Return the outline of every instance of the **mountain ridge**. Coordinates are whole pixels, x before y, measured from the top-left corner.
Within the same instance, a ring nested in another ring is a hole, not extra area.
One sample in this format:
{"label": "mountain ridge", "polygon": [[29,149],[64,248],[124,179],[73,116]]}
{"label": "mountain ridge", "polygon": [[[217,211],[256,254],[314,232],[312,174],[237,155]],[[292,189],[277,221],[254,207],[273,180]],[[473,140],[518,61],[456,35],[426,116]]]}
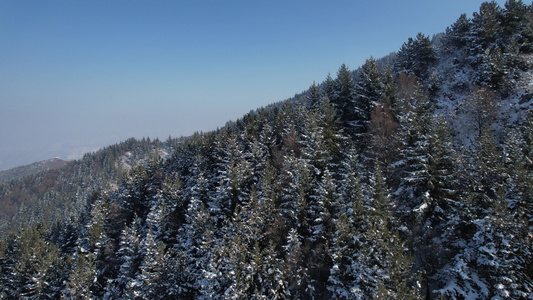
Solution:
{"label": "mountain ridge", "polygon": [[58,157],[54,158],[45,160],[26,165],[16,167],[1,171],[0,172],[0,182],[5,182],[10,180],[19,178],[36,173],[50,170],[60,168],[67,164],[69,162]]}

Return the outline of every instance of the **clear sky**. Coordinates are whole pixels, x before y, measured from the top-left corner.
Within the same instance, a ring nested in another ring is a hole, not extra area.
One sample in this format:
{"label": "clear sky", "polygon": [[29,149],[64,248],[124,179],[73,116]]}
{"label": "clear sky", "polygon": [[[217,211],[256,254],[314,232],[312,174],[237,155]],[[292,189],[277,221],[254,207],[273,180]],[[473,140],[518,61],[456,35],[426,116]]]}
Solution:
{"label": "clear sky", "polygon": [[284,0],[152,1],[30,1],[0,0],[0,169],[59,156],[66,159],[79,157],[81,153],[130,138],[180,136],[214,129],[240,117],[251,110],[288,98],[308,88],[314,82],[322,82],[329,72],[334,78],[340,65],[345,62],[351,69],[357,69],[370,55],[378,58],[398,50],[405,41],[420,32],[430,36],[443,31],[463,13],[469,15],[478,10],[482,1],[468,0],[340,1]]}

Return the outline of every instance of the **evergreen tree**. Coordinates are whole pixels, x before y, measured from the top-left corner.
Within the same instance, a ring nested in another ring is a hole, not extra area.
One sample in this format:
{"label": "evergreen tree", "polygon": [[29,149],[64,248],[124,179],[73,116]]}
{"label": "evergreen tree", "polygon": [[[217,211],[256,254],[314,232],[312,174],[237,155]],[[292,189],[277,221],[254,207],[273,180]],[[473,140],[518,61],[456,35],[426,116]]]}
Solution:
{"label": "evergreen tree", "polygon": [[330,99],[334,99],[336,92],[336,83],[333,79],[329,73],[326,77],[325,81],[323,83],[322,88],[322,92],[323,96],[328,98]]}
{"label": "evergreen tree", "polygon": [[158,198],[161,203],[159,206],[161,211],[162,218],[159,225],[160,237],[166,244],[172,244],[176,242],[176,238],[179,229],[185,221],[186,204],[186,200],[182,193],[184,193],[182,183],[177,174],[173,174],[166,177],[163,186]]}
{"label": "evergreen tree", "polygon": [[280,207],[286,216],[288,224],[293,228],[297,228],[300,234],[307,236],[312,233],[313,220],[314,214],[318,206],[313,174],[311,166],[304,160],[286,157],[286,168],[282,175],[282,179],[285,183],[280,200]]}
{"label": "evergreen tree", "polygon": [[398,98],[395,81],[394,71],[391,65],[387,63],[384,68],[382,72],[381,79],[383,86],[383,92],[381,96],[381,100],[391,108],[393,112],[396,111],[398,104]]}
{"label": "evergreen tree", "polygon": [[503,189],[504,173],[503,157],[500,150],[497,146],[493,133],[490,128],[486,126],[478,138],[476,146],[473,151],[473,160],[471,164],[470,183],[473,200],[478,210],[478,214],[484,215],[484,210],[493,204],[498,195],[499,191]]}
{"label": "evergreen tree", "polygon": [[0,260],[1,271],[0,276],[1,289],[0,295],[4,298],[18,298],[18,291],[20,288],[18,281],[19,274],[16,272],[17,256],[19,245],[20,238],[18,234],[13,233],[4,240],[2,240],[2,250]]}
{"label": "evergreen tree", "polygon": [[79,249],[79,251],[74,255],[73,268],[69,276],[67,284],[62,298],[67,299],[93,299],[98,291],[96,267],[94,258],[91,253],[84,253],[83,249]]}
{"label": "evergreen tree", "polygon": [[323,172],[327,167],[333,170],[338,169],[339,165],[343,158],[341,149],[346,143],[346,139],[342,134],[342,130],[339,125],[339,120],[335,113],[335,108],[330,102],[328,98],[323,98],[321,104],[320,109],[317,113],[309,112],[304,120],[306,126],[303,134],[305,138],[304,142],[306,147],[304,151],[311,164],[316,167],[318,172]]}
{"label": "evergreen tree", "polygon": [[331,267],[329,276],[327,282],[327,289],[331,294],[331,298],[336,299],[360,298],[364,296],[357,287],[357,278],[363,278],[369,275],[358,267],[360,262],[356,259],[361,256],[360,244],[358,242],[361,237],[361,233],[364,229],[366,219],[364,214],[363,199],[364,195],[362,190],[358,172],[360,171],[358,165],[357,156],[353,151],[348,155],[349,159],[346,163],[345,167],[346,173],[344,180],[344,186],[341,192],[342,206],[338,207],[338,212],[335,216],[335,228],[332,232],[331,243],[328,248],[329,255],[331,259]]}
{"label": "evergreen tree", "polygon": [[154,233],[149,229],[143,241],[143,245],[144,254],[143,259],[139,267],[139,273],[132,283],[133,295],[135,299],[158,299],[162,297],[169,298],[168,292],[164,283],[167,274],[164,273],[166,270],[165,266],[168,260],[168,256],[165,250],[165,245],[161,242],[157,241]]}
{"label": "evergreen tree", "polygon": [[458,49],[462,49],[468,45],[469,41],[469,36],[471,28],[471,23],[467,16],[463,13],[453,24],[446,29],[445,36],[443,37],[444,51],[448,53]]}
{"label": "evergreen tree", "polygon": [[396,70],[399,72],[405,72],[414,74],[417,77],[424,80],[428,78],[430,69],[436,61],[436,52],[429,38],[421,33],[418,33],[415,39],[409,38],[407,42],[403,44],[398,53],[398,57],[396,63]]}
{"label": "evergreen tree", "polygon": [[404,121],[400,123],[402,132],[402,141],[403,145],[401,150],[399,163],[395,164],[397,170],[400,183],[398,191],[395,193],[399,196],[404,216],[412,220],[412,213],[422,213],[426,211],[429,201],[429,193],[427,192],[428,168],[429,130],[431,121],[429,103],[427,97],[422,91],[418,91],[411,100],[411,107],[406,106],[404,109],[411,109],[405,111]]}
{"label": "evergreen tree", "polygon": [[459,163],[457,159],[457,155],[454,151],[447,123],[444,119],[438,117],[432,120],[429,143],[429,157],[428,161],[429,167],[429,176],[428,187],[432,199],[430,209],[434,211],[438,218],[445,217],[438,213],[449,209],[453,209],[454,203],[458,196],[459,181],[457,175],[457,166]]}
{"label": "evergreen tree", "polygon": [[508,0],[505,4],[503,12],[502,25],[503,29],[502,29],[504,37],[510,38],[518,44],[521,52],[531,53],[532,49],[533,33],[533,12],[530,5],[529,7],[520,0]]}
{"label": "evergreen tree", "polygon": [[214,233],[215,224],[213,218],[205,210],[204,204],[200,200],[199,196],[194,192],[186,214],[186,223],[181,231],[178,251],[184,252],[186,259],[185,263],[186,267],[186,273],[190,274],[190,285],[194,295],[207,297],[210,294],[215,292],[212,280],[217,273],[213,274],[211,263],[216,247]]}
{"label": "evergreen tree", "polygon": [[302,246],[302,238],[296,229],[292,228],[289,232],[287,238],[287,243],[284,247],[285,259],[285,276],[288,280],[287,293],[290,297],[302,299],[313,293],[309,271],[304,262],[304,256]]}
{"label": "evergreen tree", "polygon": [[377,101],[382,100],[384,92],[385,87],[382,81],[382,77],[378,69],[377,61],[372,57],[366,60],[362,67],[360,69],[358,73],[358,79],[356,82],[357,86],[356,90],[359,98],[358,101],[360,103],[364,103],[364,110],[368,111],[372,110],[372,103]]}
{"label": "evergreen tree", "polygon": [[386,184],[380,169],[377,166],[375,174],[375,180],[373,184],[373,197],[372,202],[373,212],[370,218],[370,226],[367,234],[367,238],[371,243],[375,243],[375,249],[368,254],[370,261],[368,262],[378,268],[376,270],[377,276],[377,288],[374,292],[374,298],[390,298],[415,299],[418,293],[417,287],[409,287],[410,281],[412,259],[407,251],[408,249],[396,230],[390,228],[391,208],[391,201]]}
{"label": "evergreen tree", "polygon": [[326,91],[326,95],[330,99],[332,104],[335,106],[340,121],[344,126],[355,120],[365,120],[364,115],[367,111],[362,107],[356,107],[354,102],[356,98],[356,87],[354,79],[351,72],[345,64],[342,64],[337,73],[337,76],[334,82],[334,87],[331,97]]}
{"label": "evergreen tree", "polygon": [[307,97],[306,96],[307,102],[307,107],[310,109],[318,109],[320,106],[322,95],[319,90],[319,89],[315,83],[314,81],[313,83],[309,89]]}
{"label": "evergreen tree", "polygon": [[142,229],[141,219],[137,217],[130,226],[126,226],[121,235],[121,239],[117,255],[120,261],[119,274],[113,283],[108,284],[106,295],[106,297],[110,299],[122,297],[131,297],[133,296],[130,289],[132,283],[132,279],[135,278],[138,273],[142,259],[141,238],[141,233]]}
{"label": "evergreen tree", "polygon": [[474,55],[483,53],[488,48],[494,48],[498,38],[500,35],[502,10],[494,0],[489,2],[483,2],[480,7],[479,12],[474,12],[472,20],[472,26],[474,51]]}
{"label": "evergreen tree", "polygon": [[20,232],[20,237],[17,242],[13,268],[9,268],[5,271],[11,270],[10,279],[11,283],[7,286],[13,288],[11,296],[28,299],[53,298],[59,297],[59,291],[63,286],[63,282],[66,278],[65,268],[67,267],[61,259],[59,249],[44,238],[46,230],[43,226],[35,224],[31,227],[25,227]]}
{"label": "evergreen tree", "polygon": [[279,258],[276,250],[276,246],[272,240],[267,247],[260,253],[255,253],[254,256],[257,259],[261,259],[261,264],[255,264],[259,266],[258,275],[258,280],[260,283],[260,290],[254,291],[251,297],[255,297],[258,299],[281,299],[289,297],[287,283],[288,281],[284,272],[285,268],[283,260]]}
{"label": "evergreen tree", "polygon": [[507,62],[500,48],[487,48],[480,56],[480,62],[478,68],[478,75],[477,82],[481,85],[485,85],[492,89],[497,90],[504,92],[509,88],[510,81],[509,83],[507,76],[509,72],[507,66]]}

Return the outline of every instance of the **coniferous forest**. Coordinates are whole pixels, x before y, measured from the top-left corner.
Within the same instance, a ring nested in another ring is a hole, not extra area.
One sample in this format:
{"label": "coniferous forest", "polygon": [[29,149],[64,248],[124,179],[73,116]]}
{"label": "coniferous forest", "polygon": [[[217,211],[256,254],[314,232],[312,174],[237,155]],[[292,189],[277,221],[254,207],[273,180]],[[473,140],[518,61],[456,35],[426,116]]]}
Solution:
{"label": "coniferous forest", "polygon": [[486,2],[470,17],[463,13],[444,33],[429,37],[419,33],[386,58],[368,58],[362,67],[351,70],[345,64],[332,76],[289,99],[256,110],[216,130],[164,141],[131,139],[87,155],[60,168],[18,177],[0,183],[0,294],[3,299],[507,299],[533,299],[533,6],[510,0],[502,8],[495,2]]}

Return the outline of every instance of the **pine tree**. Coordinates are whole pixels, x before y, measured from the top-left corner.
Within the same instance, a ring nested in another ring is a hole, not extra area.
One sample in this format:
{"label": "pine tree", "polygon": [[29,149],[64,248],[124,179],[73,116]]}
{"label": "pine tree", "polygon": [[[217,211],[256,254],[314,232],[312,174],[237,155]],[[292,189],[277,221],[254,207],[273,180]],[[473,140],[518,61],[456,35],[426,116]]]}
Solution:
{"label": "pine tree", "polygon": [[388,62],[383,69],[381,79],[383,86],[383,92],[381,96],[381,100],[391,108],[394,113],[397,109],[398,103],[398,98],[396,86],[395,82],[396,78],[395,77],[393,68]]}
{"label": "pine tree", "polygon": [[313,175],[311,167],[305,160],[300,160],[287,157],[287,168],[282,175],[283,180],[286,180],[288,185],[283,190],[280,208],[281,208],[286,216],[289,226],[297,228],[300,234],[307,236],[312,233],[313,220],[313,213],[317,207],[317,199]]}
{"label": "pine tree", "polygon": [[478,209],[480,209],[479,213],[483,214],[482,210],[490,207],[497,197],[499,189],[501,191],[504,179],[502,176],[505,174],[503,170],[503,159],[500,148],[498,148],[492,131],[489,127],[485,126],[477,141],[473,156],[472,175],[470,175],[472,191],[475,198],[475,203]]}
{"label": "pine tree", "polygon": [[339,125],[339,120],[336,115],[334,106],[330,102],[328,98],[323,98],[321,104],[320,108],[316,113],[310,112],[304,120],[305,124],[304,135],[305,139],[304,142],[306,147],[304,151],[311,164],[316,167],[318,172],[322,172],[327,168],[333,170],[337,169],[343,158],[341,149],[345,144],[346,139],[342,134],[342,130]]}
{"label": "pine tree", "polygon": [[51,298],[55,298],[59,297],[58,291],[62,288],[63,282],[66,278],[65,265],[60,256],[59,249],[43,237],[47,230],[41,225],[34,224],[33,226],[24,228],[19,232],[20,236],[16,250],[15,259],[11,276],[13,281],[12,286],[16,288],[16,293],[17,297],[28,299]]}
{"label": "pine tree", "polygon": [[[200,199],[201,195],[193,191],[192,197],[186,213],[186,221],[180,235],[179,247],[177,250],[184,253],[186,260],[184,263],[186,267],[185,273],[190,274],[190,284],[192,292],[198,297],[203,296],[207,297],[210,294],[216,292],[213,285],[216,285],[216,269],[213,270],[212,262],[214,253],[218,246],[214,234],[215,222],[208,212],[206,212],[205,207]],[[204,181],[201,179],[199,185]],[[199,188],[198,192],[202,191]]]}
{"label": "pine tree", "polygon": [[308,94],[306,98],[307,100],[307,107],[310,109],[318,109],[320,106],[322,95],[314,81],[313,83],[309,89]]}
{"label": "pine tree", "polygon": [[287,283],[288,281],[284,272],[285,268],[283,260],[279,258],[276,250],[276,246],[272,240],[267,247],[260,253],[255,253],[254,256],[257,259],[261,259],[262,264],[255,264],[259,266],[258,275],[258,280],[260,283],[260,290],[255,291],[252,295],[258,299],[281,299],[289,297]]}
{"label": "pine tree", "polygon": [[461,16],[450,26],[446,30],[444,38],[443,36],[444,52],[450,53],[458,49],[462,49],[467,46],[469,42],[468,38],[469,38],[471,23],[466,14],[461,14]]}
{"label": "pine tree", "polygon": [[328,233],[334,232],[332,227],[334,224],[333,218],[341,207],[342,203],[340,203],[340,196],[337,191],[337,187],[328,169],[326,169],[322,177],[322,180],[318,188],[317,194],[318,198],[316,210],[313,214],[315,218],[313,221],[313,239],[320,240],[330,240]]}
{"label": "pine tree", "polygon": [[404,120],[400,121],[402,136],[402,147],[400,155],[400,160],[395,166],[399,175],[395,175],[399,180],[399,190],[395,193],[399,196],[403,214],[413,221],[411,213],[422,213],[426,211],[430,196],[427,191],[428,169],[429,158],[428,154],[429,144],[429,132],[431,120],[429,102],[425,93],[419,90],[413,96],[410,102],[406,102],[404,108]]}
{"label": "pine tree", "polygon": [[516,41],[519,46],[520,51],[529,53],[533,50],[532,46],[533,36],[533,12],[530,5],[529,7],[520,0],[510,0],[505,2],[505,9],[503,10],[502,25],[503,36],[510,38],[515,41]]}
{"label": "pine tree", "polygon": [[522,207],[525,207],[526,215],[529,220],[533,220],[533,112],[530,112],[523,126],[523,137],[524,141],[522,145],[522,157],[517,160],[521,166],[516,169],[521,171],[519,174],[519,186],[522,195],[521,198],[523,202]]}
{"label": "pine tree", "polygon": [[230,226],[225,227],[227,237],[222,256],[227,258],[222,260],[225,277],[228,282],[229,286],[225,292],[225,296],[231,298],[241,298],[251,294],[261,295],[263,291],[268,291],[271,289],[283,288],[273,281],[269,281],[269,287],[263,287],[263,279],[281,276],[281,272],[280,267],[273,256],[268,262],[270,264],[275,264],[271,267],[278,269],[276,274],[261,273],[259,272],[267,262],[262,259],[262,255],[268,243],[267,238],[268,229],[273,219],[273,204],[268,198],[262,197],[258,197],[257,193],[253,191],[249,200],[244,202],[242,207],[238,205],[232,219]]}
{"label": "pine tree", "polygon": [[89,240],[89,245],[90,249],[85,250],[99,249],[103,247],[107,238],[105,230],[106,228],[105,224],[108,211],[109,213],[109,203],[107,197],[103,196],[98,198],[94,204],[91,210],[91,218],[89,226],[88,236]]}
{"label": "pine tree", "polygon": [[20,287],[18,280],[19,275],[16,271],[16,265],[18,262],[17,257],[18,247],[19,249],[20,235],[12,233],[4,240],[2,240],[2,249],[0,260],[1,271],[0,276],[1,290],[0,295],[4,298],[17,298]]}
{"label": "pine tree", "polygon": [[292,228],[289,232],[287,238],[287,243],[284,247],[285,259],[285,276],[288,280],[287,293],[290,297],[302,299],[307,297],[307,295],[313,290],[310,290],[311,286],[311,281],[309,271],[304,262],[304,258],[302,246],[302,238],[296,229]]}
{"label": "pine tree", "polygon": [[500,35],[502,10],[494,0],[489,2],[483,2],[480,7],[479,12],[475,12],[472,19],[473,45],[475,45],[474,51],[474,55],[483,53],[488,48],[492,48],[496,46],[495,43]]}
{"label": "pine tree", "polygon": [[143,259],[139,267],[139,273],[132,283],[133,295],[136,299],[157,299],[163,297],[168,298],[164,283],[167,274],[165,274],[166,268],[165,268],[168,258],[166,252],[164,243],[157,241],[154,233],[149,229],[143,241],[143,245],[144,254]]}
{"label": "pine tree", "polygon": [[[230,218],[236,206],[247,193],[245,185],[249,179],[247,177],[251,174],[252,170],[248,162],[249,154],[244,152],[236,136],[231,134],[228,136],[220,135],[219,148],[221,152],[219,158],[219,165],[220,173],[217,177],[218,182],[217,193],[209,203],[210,210],[216,215],[220,215]],[[215,212],[221,212],[221,214]]]}
{"label": "pine tree", "polygon": [[63,295],[62,299],[93,299],[98,288],[97,283],[97,277],[95,261],[93,255],[90,253],[84,253],[82,248],[74,256],[73,269],[69,276],[66,288]]}
{"label": "pine tree", "polygon": [[168,244],[172,244],[176,242],[176,238],[179,229],[185,221],[186,204],[186,200],[183,194],[184,192],[182,183],[177,174],[175,174],[166,177],[163,186],[161,193],[157,196],[161,199],[161,204],[160,206],[162,218],[159,225],[160,235],[161,240]]}
{"label": "pine tree", "polygon": [[141,232],[143,228],[141,219],[137,217],[130,226],[125,227],[121,236],[119,248],[117,255],[120,259],[119,274],[112,284],[108,284],[106,295],[109,299],[126,296],[127,298],[132,296],[130,289],[132,283],[131,281],[135,278],[139,271],[139,267],[142,260],[141,237]]}
{"label": "pine tree", "polygon": [[487,48],[480,56],[478,69],[477,83],[481,85],[485,85],[492,89],[500,91],[505,93],[508,88],[510,83],[507,77],[509,72],[507,62],[501,49],[499,48]]}
{"label": "pine tree", "polygon": [[259,288],[255,284],[258,268],[262,264],[261,257],[259,253],[260,249],[257,241],[251,246],[248,241],[241,238],[240,232],[231,232],[223,248],[220,258],[220,267],[223,278],[218,282],[222,282],[222,287],[220,290],[224,292],[224,297],[232,299],[239,299],[251,294]]}
{"label": "pine tree", "polygon": [[346,213],[340,213],[338,218],[336,221],[336,227],[332,241],[332,245],[330,245],[329,254],[332,261],[332,265],[328,279],[327,289],[331,294],[331,299],[346,299],[350,298],[351,292],[351,281],[353,280],[351,272],[351,263],[352,263],[354,247],[352,241],[355,232]]}
{"label": "pine tree", "polygon": [[366,60],[364,64],[360,69],[358,73],[358,79],[356,82],[357,86],[356,90],[359,98],[357,102],[365,104],[361,107],[368,112],[372,110],[372,103],[377,101],[382,100],[384,92],[385,87],[382,81],[382,77],[378,69],[377,61],[372,57]]}
{"label": "pine tree", "polygon": [[355,90],[356,86],[351,72],[345,64],[342,64],[337,73],[337,76],[334,82],[334,89],[332,94],[330,97],[326,91],[326,95],[331,101],[331,103],[335,106],[340,122],[344,125],[348,125],[350,121],[359,120],[366,120],[365,115],[369,111],[363,107],[356,107],[354,102],[356,98],[356,92]]}
{"label": "pine tree", "polygon": [[368,263],[375,268],[377,285],[373,292],[373,296],[377,298],[416,299],[418,294],[418,290],[416,286],[410,286],[411,265],[413,261],[409,254],[405,243],[400,237],[398,231],[390,228],[390,224],[392,204],[386,183],[379,166],[377,165],[373,184],[372,203],[373,212],[369,220],[370,224],[366,237],[369,243],[375,244],[374,249],[367,254]]}
{"label": "pine tree", "polygon": [[407,42],[403,44],[398,53],[398,57],[396,63],[396,71],[401,72],[411,73],[423,80],[427,79],[430,73],[430,69],[436,61],[436,53],[435,49],[432,45],[430,39],[422,33],[418,33],[415,39],[409,38]]}
{"label": "pine tree", "polygon": [[336,83],[333,79],[330,74],[328,74],[323,84],[322,92],[324,96],[330,99],[334,99],[334,98],[336,95]]}
{"label": "pine tree", "polygon": [[116,277],[115,268],[118,267],[114,259],[115,244],[111,237],[110,233],[115,230],[120,230],[111,226],[109,221],[112,211],[109,197],[106,195],[101,195],[95,202],[91,210],[91,218],[88,229],[88,245],[82,241],[81,248],[81,252],[87,252],[93,256],[97,278],[96,282],[92,285],[94,296],[103,297],[104,288],[107,283],[108,279]]}

